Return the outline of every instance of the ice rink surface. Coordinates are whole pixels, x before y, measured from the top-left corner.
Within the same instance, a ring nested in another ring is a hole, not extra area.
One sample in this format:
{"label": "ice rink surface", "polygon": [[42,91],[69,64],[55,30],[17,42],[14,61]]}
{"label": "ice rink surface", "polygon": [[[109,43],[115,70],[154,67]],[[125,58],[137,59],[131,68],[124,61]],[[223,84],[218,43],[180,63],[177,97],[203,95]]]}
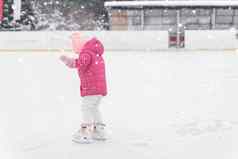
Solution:
{"label": "ice rink surface", "polygon": [[80,145],[71,142],[71,135],[80,127],[80,109],[81,99],[79,93],[79,81],[76,71],[66,67],[58,60],[59,54],[51,53],[1,53],[0,58],[0,141],[0,159],[7,159],[123,159],[127,158],[146,159],[238,159],[238,103],[237,99],[238,89],[238,54],[222,52],[172,52],[105,52],[109,93],[104,99],[101,105],[101,110],[107,125],[110,138],[106,143],[100,142],[89,145]]}

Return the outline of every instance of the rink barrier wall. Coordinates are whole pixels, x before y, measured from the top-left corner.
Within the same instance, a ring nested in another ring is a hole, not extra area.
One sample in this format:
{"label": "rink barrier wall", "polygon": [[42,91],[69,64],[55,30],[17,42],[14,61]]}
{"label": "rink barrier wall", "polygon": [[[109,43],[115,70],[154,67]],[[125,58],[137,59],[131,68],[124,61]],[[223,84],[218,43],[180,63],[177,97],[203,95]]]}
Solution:
{"label": "rink barrier wall", "polygon": [[223,50],[227,51],[236,50],[238,49],[238,45],[237,32],[234,30],[217,30],[213,31],[209,30],[203,30],[201,31],[186,31],[185,34],[185,49],[188,50]]}
{"label": "rink barrier wall", "polygon": [[[72,52],[71,45],[70,37],[73,32],[61,31],[54,31],[44,32],[38,31],[40,32],[0,32],[0,52],[58,52],[63,51],[68,52]],[[154,51],[163,50],[170,51],[168,50],[174,51],[174,48],[169,49],[169,36],[167,31],[82,31],[82,36],[95,36],[103,42],[106,50],[109,51]],[[233,51],[238,49],[237,31],[233,30],[212,30],[202,30],[200,31],[185,31],[185,48],[178,50],[183,51],[192,51],[190,50],[199,51],[219,50],[228,51]]]}
{"label": "rink barrier wall", "polygon": [[[52,52],[65,51],[69,52],[72,51],[71,46],[71,42],[70,37],[73,32],[61,31],[54,31],[44,32],[38,31],[40,32],[0,32],[0,52],[16,52],[14,51],[30,52],[35,51],[40,52],[44,52],[48,51]],[[128,51],[132,50],[137,51],[150,49],[148,50],[164,50],[168,49],[168,32],[166,31],[106,31],[81,31],[82,36],[95,36],[102,41],[105,47],[105,50],[112,51]]]}

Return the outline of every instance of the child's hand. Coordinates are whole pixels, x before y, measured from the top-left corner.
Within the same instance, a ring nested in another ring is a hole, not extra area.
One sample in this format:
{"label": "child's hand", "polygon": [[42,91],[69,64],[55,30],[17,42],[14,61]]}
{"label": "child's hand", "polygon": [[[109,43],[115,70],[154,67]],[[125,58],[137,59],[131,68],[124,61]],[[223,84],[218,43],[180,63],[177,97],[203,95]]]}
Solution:
{"label": "child's hand", "polygon": [[76,66],[75,60],[67,57],[67,56],[62,55],[61,57],[60,55],[60,60],[67,66],[71,68],[75,68]]}
{"label": "child's hand", "polygon": [[60,60],[64,63],[66,63],[68,58],[66,56],[62,55],[61,57],[60,55]]}

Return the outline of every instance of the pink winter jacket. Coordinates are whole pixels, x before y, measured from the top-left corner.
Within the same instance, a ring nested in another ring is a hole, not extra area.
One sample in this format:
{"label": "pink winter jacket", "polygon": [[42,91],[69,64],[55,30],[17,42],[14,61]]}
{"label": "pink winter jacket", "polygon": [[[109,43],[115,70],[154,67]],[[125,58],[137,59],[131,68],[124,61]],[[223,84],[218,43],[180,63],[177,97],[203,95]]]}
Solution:
{"label": "pink winter jacket", "polygon": [[2,0],[0,0],[0,23],[3,19],[3,13],[4,5],[4,1]]}
{"label": "pink winter jacket", "polygon": [[106,96],[107,94],[106,76],[105,73],[105,64],[102,55],[104,52],[104,48],[102,44],[98,39],[94,38],[92,38],[92,39],[86,42],[83,47],[79,55],[79,58],[74,60],[69,67],[77,68],[81,83],[80,89],[81,95],[82,96],[99,95]]}

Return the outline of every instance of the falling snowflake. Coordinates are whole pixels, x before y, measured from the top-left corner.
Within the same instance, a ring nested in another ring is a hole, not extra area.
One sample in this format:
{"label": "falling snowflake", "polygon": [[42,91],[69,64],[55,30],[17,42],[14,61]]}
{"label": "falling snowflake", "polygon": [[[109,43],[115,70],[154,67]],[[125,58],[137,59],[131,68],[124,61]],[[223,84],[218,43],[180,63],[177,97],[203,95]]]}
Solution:
{"label": "falling snowflake", "polygon": [[192,13],[195,14],[196,14],[196,10],[192,10]]}
{"label": "falling snowflake", "polygon": [[178,27],[182,27],[184,25],[180,23],[179,22]]}
{"label": "falling snowflake", "polygon": [[17,61],[19,63],[23,63],[23,59],[22,58],[18,58]]}

